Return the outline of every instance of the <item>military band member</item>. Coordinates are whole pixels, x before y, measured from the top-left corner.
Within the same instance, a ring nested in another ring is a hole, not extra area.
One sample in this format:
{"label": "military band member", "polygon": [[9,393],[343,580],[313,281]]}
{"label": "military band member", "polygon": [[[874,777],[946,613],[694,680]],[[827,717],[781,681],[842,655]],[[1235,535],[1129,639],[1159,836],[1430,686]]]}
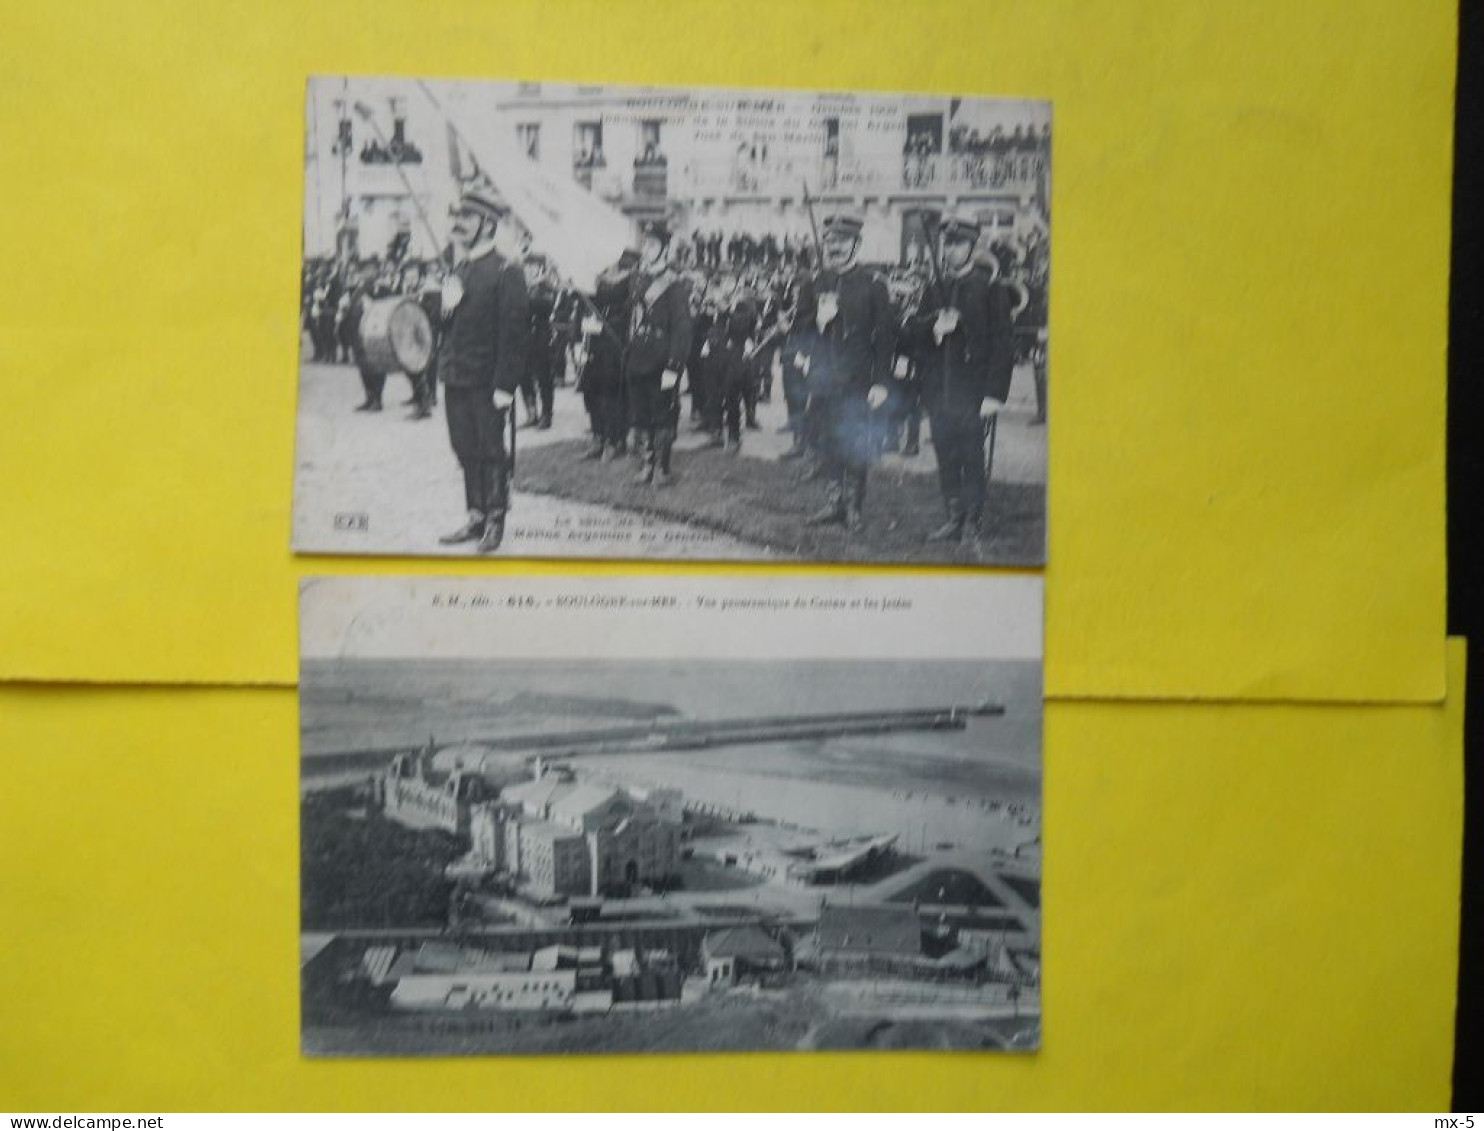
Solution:
{"label": "military band member", "polygon": [[554,382],[551,349],[552,317],[556,304],[556,293],[548,278],[549,272],[545,257],[538,254],[526,256],[524,268],[530,312],[530,330],[525,371],[521,388],[527,410],[526,425],[547,431],[552,425]]}
{"label": "military band member", "polygon": [[753,349],[756,343],[759,319],[758,305],[749,288],[741,287],[735,294],[724,322],[721,351],[722,413],[726,430],[726,448],[732,455],[740,455],[744,418],[752,427],[754,418],[750,390],[755,385]]}
{"label": "military band member", "polygon": [[703,275],[692,277],[690,285],[692,321],[692,343],[686,369],[691,402],[690,419],[699,430],[711,433],[711,414],[707,403],[706,362],[709,357],[708,339],[715,316],[709,285]]}
{"label": "military band member", "polygon": [[781,344],[776,360],[787,412],[787,427],[792,436],[791,446],[780,458],[786,461],[801,458],[808,452],[808,437],[805,411],[808,401],[807,360],[815,334],[813,296],[812,289],[802,277],[794,277],[787,285],[779,318]]}
{"label": "military band member", "polygon": [[365,306],[377,296],[374,278],[370,269],[361,269],[357,274],[355,284],[351,292],[341,326],[342,332],[350,344],[351,357],[358,370],[364,393],[364,401],[354,410],[360,412],[381,412],[383,408],[383,397],[386,375],[373,369],[366,354],[360,328]]}
{"label": "military band member", "polygon": [[440,539],[445,545],[476,541],[479,553],[495,552],[502,542],[509,495],[509,465],[504,439],[506,414],[512,410],[524,371],[529,330],[529,307],[523,268],[496,251],[496,229],[509,211],[506,202],[489,188],[471,188],[464,191],[457,208],[452,235],[460,260],[445,281],[441,296],[443,330],[437,363],[438,379],[442,381],[451,443],[463,470],[468,520],[464,526]]}
{"label": "military band member", "polygon": [[423,276],[421,285],[416,295],[416,300],[428,318],[433,337],[429,362],[426,370],[421,376],[420,388],[421,396],[413,415],[414,419],[424,419],[430,417],[437,404],[436,360],[442,327],[441,308],[441,284],[433,271],[428,271]]}
{"label": "military band member", "polygon": [[638,254],[626,249],[615,265],[598,275],[594,298],[594,309],[579,318],[580,341],[575,351],[580,384],[592,431],[592,443],[582,458],[610,461],[625,454],[627,450],[628,417],[623,370],[633,272],[638,263]]}
{"label": "military band member", "polygon": [[894,271],[888,283],[899,330],[893,362],[888,409],[889,424],[886,439],[886,450],[899,451],[903,457],[916,457],[920,451],[920,434],[922,413],[920,376],[916,353],[909,328],[919,309],[925,280],[909,267]]}
{"label": "military band member", "polygon": [[673,480],[671,461],[679,413],[679,380],[689,355],[693,327],[687,286],[666,259],[671,236],[668,225],[659,221],[648,226],[642,238],[640,267],[636,273],[631,297],[630,326],[625,373],[636,437],[642,448],[636,483],[668,486]]}
{"label": "military band member", "polygon": [[551,320],[551,369],[555,386],[564,386],[567,382],[568,365],[572,346],[580,339],[579,322],[584,313],[583,304],[574,288],[565,283],[557,287],[555,303]]}
{"label": "military band member", "polygon": [[856,212],[840,212],[825,218],[822,242],[824,263],[811,282],[816,335],[808,354],[806,370],[809,387],[808,409],[821,461],[820,473],[827,485],[828,500],[824,508],[809,518],[810,525],[840,523],[853,532],[861,526],[868,468],[873,457],[872,414],[887,401],[886,385],[894,351],[895,319],[884,279],[858,262],[863,218]]}
{"label": "military band member", "polygon": [[981,225],[975,213],[961,209],[946,220],[942,229],[941,273],[928,287],[912,329],[921,368],[922,396],[928,410],[947,521],[928,536],[930,541],[978,540],[985,496],[984,442],[987,422],[1001,410],[1008,394],[1013,348],[1010,335],[1009,295],[973,257]]}
{"label": "military band member", "polygon": [[[702,425],[707,437],[701,449],[724,447],[725,392],[728,368],[727,348],[729,315],[733,285],[729,277],[716,279],[709,289],[704,312],[693,322],[693,354],[697,360],[691,378],[701,397],[702,409]],[[699,349],[694,349],[694,339],[703,334]]]}

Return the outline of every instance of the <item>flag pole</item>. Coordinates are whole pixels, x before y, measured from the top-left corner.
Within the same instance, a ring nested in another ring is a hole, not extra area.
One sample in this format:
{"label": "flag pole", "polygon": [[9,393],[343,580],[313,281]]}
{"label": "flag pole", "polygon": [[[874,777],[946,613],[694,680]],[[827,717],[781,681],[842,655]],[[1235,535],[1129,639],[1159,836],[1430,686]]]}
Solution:
{"label": "flag pole", "polygon": [[823,259],[822,246],[814,212],[812,200],[805,180],[801,180],[803,192],[803,198],[809,222],[816,258],[816,270],[823,268]]}
{"label": "flag pole", "polygon": [[[447,128],[451,134],[469,148],[477,165],[478,155],[469,139],[462,131],[442,103],[429,87],[425,81],[419,79],[414,81],[438,113],[443,115]],[[586,307],[589,312],[601,323],[603,332],[609,335],[621,350],[626,346],[622,338],[612,327],[607,319],[597,308],[593,299],[574,286],[572,291]]]}
{"label": "flag pole", "polygon": [[[422,222],[435,250],[441,254],[442,244],[432,226],[431,222],[416,193],[401,166],[401,161],[393,161],[393,166]],[[359,100],[354,103],[355,113],[371,127],[380,142],[389,148],[390,144],[384,133],[376,122],[369,106]]]}

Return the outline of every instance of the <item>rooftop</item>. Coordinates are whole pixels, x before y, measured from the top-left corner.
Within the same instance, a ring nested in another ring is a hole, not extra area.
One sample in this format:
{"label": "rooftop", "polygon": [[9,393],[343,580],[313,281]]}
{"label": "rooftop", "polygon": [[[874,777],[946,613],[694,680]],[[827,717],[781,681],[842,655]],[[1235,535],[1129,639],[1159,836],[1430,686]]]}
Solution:
{"label": "rooftop", "polygon": [[916,912],[909,907],[849,907],[827,906],[822,909],[817,931],[819,945],[822,949],[915,955],[921,952],[921,927]]}
{"label": "rooftop", "polygon": [[617,789],[593,784],[581,784],[566,787],[567,792],[553,800],[551,810],[552,817],[570,824],[578,825],[587,814],[611,802],[618,794]]}
{"label": "rooftop", "polygon": [[703,944],[706,954],[711,957],[730,957],[754,960],[780,960],[786,955],[782,945],[760,928],[752,925],[719,929],[707,934]]}

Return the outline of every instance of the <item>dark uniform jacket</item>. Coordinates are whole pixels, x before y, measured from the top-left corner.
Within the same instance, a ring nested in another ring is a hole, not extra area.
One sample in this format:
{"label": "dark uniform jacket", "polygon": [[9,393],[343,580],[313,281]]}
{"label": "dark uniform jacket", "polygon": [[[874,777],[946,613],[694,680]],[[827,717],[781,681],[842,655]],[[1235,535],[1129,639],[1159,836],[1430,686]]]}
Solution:
{"label": "dark uniform jacket", "polygon": [[598,275],[593,306],[606,327],[595,334],[586,337],[587,359],[583,374],[584,384],[594,388],[621,381],[623,353],[626,346],[632,277],[629,273],[609,270]]}
{"label": "dark uniform jacket", "polygon": [[[1003,402],[1008,394],[1014,349],[1010,334],[1010,301],[1005,289],[993,282],[986,271],[976,266],[960,277],[937,280],[929,284],[917,316],[909,322],[908,331],[915,346],[923,397],[932,411],[976,415],[985,396],[991,396]],[[950,305],[961,312],[957,328],[937,344],[932,331],[939,311]]]}
{"label": "dark uniform jacket", "polygon": [[451,311],[445,311],[444,330],[438,357],[438,378],[449,385],[487,387],[512,394],[518,389],[524,372],[529,333],[529,306],[523,268],[492,252],[459,266],[457,273],[463,284],[463,297]]}
{"label": "dark uniform jacket", "polygon": [[760,321],[760,311],[756,300],[750,297],[741,297],[734,304],[727,321],[726,337],[729,363],[726,379],[731,383],[742,383],[752,378],[756,371],[756,356],[747,356],[748,343],[756,344]]}
{"label": "dark uniform jacket", "polygon": [[663,271],[652,278],[636,272],[631,292],[630,330],[627,371],[637,374],[652,374],[667,369],[681,372],[688,361],[692,337],[692,318],[686,284],[671,272]]}
{"label": "dark uniform jacket", "polygon": [[530,313],[530,332],[527,353],[526,371],[534,378],[544,379],[551,370],[551,353],[550,349],[552,318],[556,303],[556,294],[550,287],[538,286],[528,291],[528,301]]}
{"label": "dark uniform jacket", "polygon": [[837,397],[864,396],[873,385],[884,383],[890,374],[896,339],[896,319],[885,281],[873,271],[857,264],[840,274],[831,269],[822,270],[801,287],[798,304],[800,318],[807,310],[811,327],[820,295],[833,291],[838,297],[838,314],[811,343],[808,377],[810,396]]}
{"label": "dark uniform jacket", "polygon": [[692,331],[692,344],[688,359],[687,366],[693,380],[700,376],[704,363],[703,354],[708,359],[715,346],[705,349],[712,336],[712,329],[717,316],[706,307],[693,314]]}

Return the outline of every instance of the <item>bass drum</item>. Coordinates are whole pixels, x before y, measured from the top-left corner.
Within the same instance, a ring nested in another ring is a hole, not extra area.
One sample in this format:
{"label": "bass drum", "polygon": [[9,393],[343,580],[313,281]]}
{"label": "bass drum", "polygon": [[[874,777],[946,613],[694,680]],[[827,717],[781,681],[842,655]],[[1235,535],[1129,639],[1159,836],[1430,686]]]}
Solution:
{"label": "bass drum", "polygon": [[363,352],[369,370],[383,374],[397,372],[420,374],[425,372],[432,358],[433,332],[428,316],[417,302],[403,295],[369,301],[365,304],[359,326]]}

